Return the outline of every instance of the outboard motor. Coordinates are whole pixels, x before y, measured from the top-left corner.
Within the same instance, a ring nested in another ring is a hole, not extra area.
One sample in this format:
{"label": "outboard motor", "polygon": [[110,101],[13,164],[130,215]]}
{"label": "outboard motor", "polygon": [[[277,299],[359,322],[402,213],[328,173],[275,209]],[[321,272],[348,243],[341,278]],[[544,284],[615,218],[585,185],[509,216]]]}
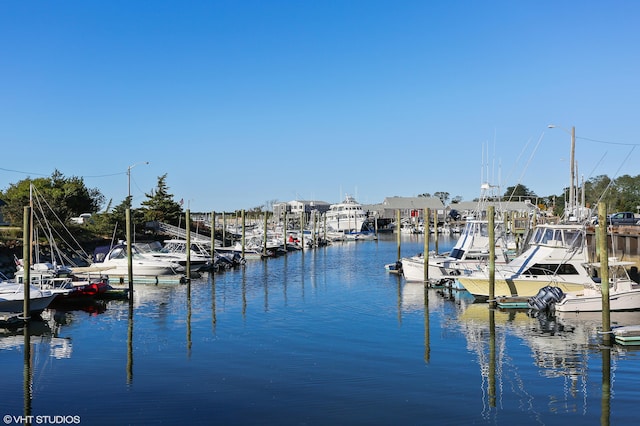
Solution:
{"label": "outboard motor", "polygon": [[550,310],[553,304],[554,304],[561,300],[564,294],[560,288],[551,286],[546,286],[541,288],[536,296],[529,298],[528,300],[529,308],[542,311]]}

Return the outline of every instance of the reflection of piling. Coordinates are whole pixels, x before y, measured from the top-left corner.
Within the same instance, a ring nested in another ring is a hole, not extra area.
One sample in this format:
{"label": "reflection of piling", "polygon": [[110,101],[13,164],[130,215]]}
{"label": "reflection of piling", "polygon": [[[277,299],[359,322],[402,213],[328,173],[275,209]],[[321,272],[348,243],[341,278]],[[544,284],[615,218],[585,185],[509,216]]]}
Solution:
{"label": "reflection of piling", "polygon": [[424,359],[427,364],[430,360],[430,340],[429,307],[429,289],[426,284],[424,287],[424,304],[425,338],[425,348]]}
{"label": "reflection of piling", "polygon": [[602,357],[602,388],[601,411],[601,418],[600,425],[610,425],[610,412],[611,406],[610,402],[611,396],[611,347],[604,347],[601,349]]}
{"label": "reflection of piling", "polygon": [[133,324],[134,318],[133,299],[131,296],[129,300],[128,315],[128,323],[127,346],[127,384],[131,384],[133,379]]}
{"label": "reflection of piling", "polygon": [[[30,418],[32,409],[32,372],[31,355],[30,332],[30,325],[28,321],[24,325],[23,331],[24,341],[24,352],[23,356],[24,364],[23,376],[24,386],[23,390],[24,394],[24,415],[26,419]],[[5,421],[6,424],[10,423]]]}
{"label": "reflection of piling", "polygon": [[191,354],[192,343],[191,320],[192,311],[191,300],[191,282],[189,279],[187,282],[187,316],[186,320],[187,324],[186,330],[187,350],[187,355],[190,356]]}
{"label": "reflection of piling", "polygon": [[490,407],[496,407],[496,345],[495,322],[495,309],[489,309],[489,325],[490,329],[489,352],[488,390],[489,402]]}

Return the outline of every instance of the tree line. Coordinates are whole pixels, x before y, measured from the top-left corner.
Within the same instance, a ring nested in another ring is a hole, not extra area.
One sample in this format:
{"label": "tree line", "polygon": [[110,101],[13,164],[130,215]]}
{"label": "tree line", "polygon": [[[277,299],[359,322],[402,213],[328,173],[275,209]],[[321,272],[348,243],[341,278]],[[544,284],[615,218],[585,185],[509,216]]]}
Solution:
{"label": "tree line", "polygon": [[[131,222],[133,229],[140,230],[144,229],[147,222],[158,221],[178,226],[182,212],[182,205],[175,201],[166,182],[167,174],[158,177],[156,187],[149,193],[145,193],[146,198],[139,208],[131,208],[131,197],[127,196],[119,205],[111,206],[111,199],[103,210],[106,197],[96,188],[87,188],[82,178],[76,177],[66,177],[56,169],[50,177],[21,180],[0,192],[0,198],[5,204],[1,207],[4,220],[16,226],[22,226],[25,206],[30,206],[34,209],[38,208],[41,215],[52,227],[67,226],[78,228],[87,233],[105,237],[122,239],[126,237],[126,210],[131,209]],[[75,224],[70,220],[84,213],[91,213],[91,218],[84,224]],[[34,193],[38,194],[37,201],[39,205],[34,205]],[[39,203],[46,203],[52,209],[46,209]]]}
{"label": "tree line", "polygon": [[[91,221],[82,228],[96,234],[119,238],[125,238],[126,209],[131,209],[131,221],[134,229],[144,229],[147,222],[159,221],[173,225],[179,225],[183,212],[181,204],[175,201],[167,184],[167,174],[158,177],[156,187],[149,193],[145,193],[146,198],[139,208],[131,208],[131,197],[127,196],[119,205],[111,206],[111,199],[103,210],[106,197],[96,188],[87,188],[82,178],[74,176],[66,177],[56,169],[50,177],[23,180],[12,184],[0,193],[0,198],[5,204],[1,207],[5,221],[20,226],[23,222],[24,206],[31,205],[33,189],[41,194],[48,204],[55,207],[55,214],[48,218],[54,224],[59,221],[69,224],[71,218],[76,217],[83,213],[92,213]],[[588,180],[577,189],[579,201],[584,198],[586,207],[595,206],[599,202],[605,202],[609,212],[622,211],[637,212],[640,205],[640,176],[623,175],[613,180],[604,174]],[[542,208],[559,216],[563,212],[570,188],[564,188],[562,193],[544,196],[539,196],[525,185],[520,184],[506,188],[501,200],[528,200]],[[442,191],[433,193],[446,204],[449,200],[450,193]],[[461,197],[457,196],[450,200],[452,205],[461,201]],[[249,211],[261,212],[263,207],[258,207]],[[420,195],[429,197],[428,192]]]}

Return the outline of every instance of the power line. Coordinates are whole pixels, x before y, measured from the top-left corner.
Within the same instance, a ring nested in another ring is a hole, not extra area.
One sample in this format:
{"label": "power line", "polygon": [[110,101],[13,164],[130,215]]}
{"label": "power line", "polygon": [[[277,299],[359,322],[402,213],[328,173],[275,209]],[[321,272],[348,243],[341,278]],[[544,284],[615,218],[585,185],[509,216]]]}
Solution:
{"label": "power line", "polygon": [[576,136],[576,139],[580,139],[598,143],[613,145],[632,146],[640,146],[640,144],[628,143],[615,142],[598,140],[584,137],[580,137]]}

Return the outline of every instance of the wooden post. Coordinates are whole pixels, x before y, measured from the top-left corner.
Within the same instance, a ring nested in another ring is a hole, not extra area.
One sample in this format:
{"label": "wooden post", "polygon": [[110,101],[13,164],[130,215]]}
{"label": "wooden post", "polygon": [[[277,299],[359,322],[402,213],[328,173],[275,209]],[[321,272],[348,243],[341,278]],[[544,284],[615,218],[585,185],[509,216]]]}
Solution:
{"label": "wooden post", "polygon": [[24,295],[23,308],[23,320],[28,321],[30,317],[30,286],[31,282],[30,273],[31,246],[32,242],[31,233],[31,206],[25,206],[23,216],[23,269],[24,273],[23,278],[23,291]]}
{"label": "wooden post", "polygon": [[191,258],[190,260],[191,254],[191,245],[190,214],[190,209],[186,209],[185,214],[186,238],[186,272],[185,270],[187,282],[190,283],[191,276],[190,271],[191,266],[190,264]]}
{"label": "wooden post", "polygon": [[244,208],[241,212],[242,231],[241,236],[241,255],[244,260],[245,256],[245,213]]}
{"label": "wooden post", "polygon": [[424,219],[424,231],[423,254],[423,282],[426,287],[429,283],[429,240],[430,234],[429,219],[430,213],[428,208],[425,208],[423,213]]}
{"label": "wooden post", "polygon": [[284,242],[283,246],[284,248],[284,252],[287,253],[287,216],[286,207],[283,216],[283,238]]}
{"label": "wooden post", "polygon": [[126,234],[127,248],[128,270],[128,283],[129,295],[132,299],[133,295],[133,277],[132,254],[132,248],[131,225],[131,209],[127,207],[126,212]]}
{"label": "wooden post", "polygon": [[488,222],[489,244],[489,301],[491,305],[495,305],[495,206],[489,204],[488,209]]}
{"label": "wooden post", "polygon": [[263,233],[264,237],[263,246],[263,256],[266,256],[267,254],[267,214],[268,213],[264,212],[264,218]]}
{"label": "wooden post", "polygon": [[215,211],[212,211],[211,216],[211,242],[210,240],[211,246],[210,256],[211,258],[211,266],[213,266],[214,259],[215,241],[215,226],[216,222],[215,218],[216,216]]}
{"label": "wooden post", "polygon": [[602,307],[602,328],[605,344],[609,345],[611,328],[610,321],[610,309],[609,286],[608,253],[608,245],[606,209],[606,204],[601,201],[598,205],[598,225],[600,259]]}
{"label": "wooden post", "polygon": [[[436,256],[439,252],[438,237],[438,213],[437,209],[434,209],[434,227],[435,247],[435,252]],[[428,237],[426,234],[428,230],[429,229],[425,229],[426,240]],[[430,236],[430,231],[429,234]]]}
{"label": "wooden post", "polygon": [[313,246],[316,247],[318,246],[317,235],[317,216],[314,211],[313,218]]}
{"label": "wooden post", "polygon": [[399,208],[396,212],[396,222],[397,244],[397,260],[399,261],[401,258],[401,214]]}
{"label": "wooden post", "polygon": [[222,214],[223,225],[222,226],[222,247],[225,247],[226,245],[226,216],[224,211]]}

